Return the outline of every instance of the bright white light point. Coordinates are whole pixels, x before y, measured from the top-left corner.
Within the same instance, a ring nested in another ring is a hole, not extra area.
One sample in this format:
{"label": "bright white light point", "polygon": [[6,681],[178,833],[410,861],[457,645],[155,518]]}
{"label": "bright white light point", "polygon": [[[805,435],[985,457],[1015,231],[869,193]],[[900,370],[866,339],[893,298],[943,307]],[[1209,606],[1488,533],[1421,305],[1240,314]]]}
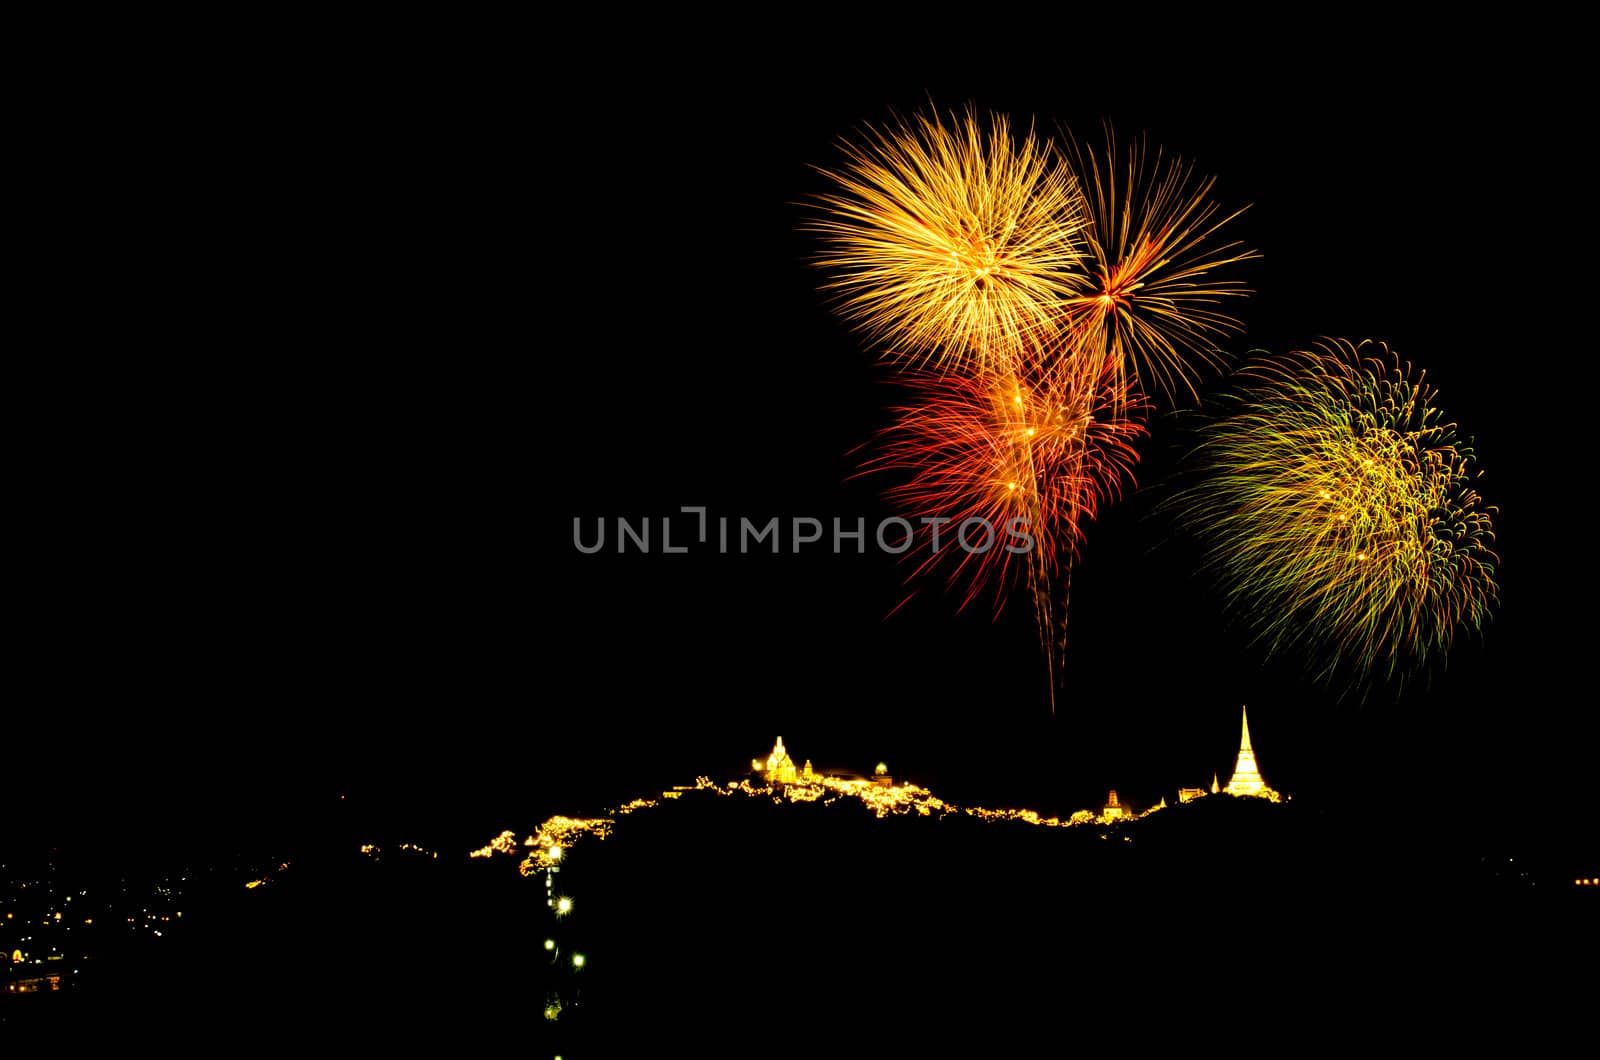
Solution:
{"label": "bright white light point", "polygon": [[554,845],[549,848],[548,856],[553,860],[559,860],[562,854],[562,848],[558,845]]}
{"label": "bright white light point", "polygon": [[1026,429],[1026,434],[1031,437],[1036,434],[1036,429],[1031,427]]}
{"label": "bright white light point", "polygon": [[586,962],[586,958],[584,954],[578,953],[573,955],[572,961],[574,968],[582,968]]}
{"label": "bright white light point", "polygon": [[554,949],[556,945],[554,939],[546,939],[544,942],[544,948],[546,951],[550,951]]}
{"label": "bright white light point", "polygon": [[556,907],[558,914],[565,914],[571,911],[572,905],[572,900],[567,897],[563,897],[558,900]]}

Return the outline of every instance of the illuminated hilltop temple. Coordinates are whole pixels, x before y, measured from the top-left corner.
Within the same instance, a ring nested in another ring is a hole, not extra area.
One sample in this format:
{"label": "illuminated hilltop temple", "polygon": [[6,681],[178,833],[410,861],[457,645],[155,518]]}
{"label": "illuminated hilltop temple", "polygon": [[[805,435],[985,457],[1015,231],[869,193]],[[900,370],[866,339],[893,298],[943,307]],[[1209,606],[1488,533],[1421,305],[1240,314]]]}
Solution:
{"label": "illuminated hilltop temple", "polygon": [[1265,783],[1259,771],[1251,744],[1246,710],[1241,707],[1242,717],[1241,741],[1233,774],[1224,789],[1229,795],[1261,797],[1279,802],[1281,796]]}
{"label": "illuminated hilltop temple", "polygon": [[[841,795],[860,797],[880,815],[914,810],[919,814],[963,812],[991,819],[1016,819],[1053,826],[1134,821],[1167,808],[1166,797],[1143,809],[1136,809],[1113,788],[1099,809],[1077,811],[1065,819],[1046,818],[1031,810],[990,810],[974,807],[961,811],[914,784],[895,784],[886,764],[879,762],[870,780],[853,774],[841,775],[817,773],[808,759],[799,769],[779,736],[767,757],[751,759],[751,781],[741,781],[729,788],[771,794],[797,802],[830,801]],[[1232,775],[1224,787],[1214,772],[1209,792],[1203,788],[1179,788],[1178,802],[1187,803],[1220,793],[1280,802],[1285,798],[1263,780],[1250,739],[1247,713],[1241,712],[1241,740]],[[663,794],[674,799],[683,788]],[[703,779],[696,784],[711,785]]]}
{"label": "illuminated hilltop temple", "polygon": [[752,759],[752,771],[764,774],[769,782],[791,784],[799,782],[811,782],[815,776],[811,762],[807,759],[802,770],[797,770],[792,759],[784,746],[781,736],[778,736],[773,750],[764,763],[759,759]]}
{"label": "illuminated hilltop temple", "polygon": [[[1265,798],[1275,802],[1282,801],[1284,797],[1265,783],[1260,773],[1251,742],[1248,726],[1247,710],[1241,707],[1241,741],[1232,776],[1225,786],[1219,784],[1216,774],[1214,774],[1209,794],[1227,793],[1231,795]],[[1203,788],[1186,788],[1179,788],[1178,796],[1181,803],[1188,803],[1205,796],[1209,793]]]}

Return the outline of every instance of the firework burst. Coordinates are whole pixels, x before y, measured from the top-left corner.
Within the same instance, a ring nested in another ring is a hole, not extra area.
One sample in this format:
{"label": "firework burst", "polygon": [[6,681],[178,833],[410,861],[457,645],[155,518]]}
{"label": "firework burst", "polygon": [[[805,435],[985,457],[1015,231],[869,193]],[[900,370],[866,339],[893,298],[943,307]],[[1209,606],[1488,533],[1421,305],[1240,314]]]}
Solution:
{"label": "firework burst", "polygon": [[1082,195],[1058,151],[1030,131],[1018,138],[1003,115],[981,119],[974,108],[946,123],[936,114],[865,131],[858,141],[842,143],[846,164],[826,173],[837,189],[819,197],[820,214],[807,225],[822,237],[823,249],[816,262],[833,277],[823,287],[835,296],[838,310],[865,331],[869,342],[915,362],[937,361],[948,367],[969,363],[991,370],[1010,370],[1026,346],[1058,331],[1065,301],[1080,291],[1086,278],[1081,265]]}
{"label": "firework burst", "polygon": [[[1103,154],[1073,142],[1065,153],[1031,132],[1015,135],[1006,118],[969,109],[946,120],[936,112],[872,129],[843,144],[844,163],[824,173],[834,184],[805,226],[820,236],[819,264],[838,311],[906,368],[913,402],[899,409],[869,470],[892,470],[904,479],[889,495],[916,522],[914,578],[942,570],[964,608],[992,590],[997,613],[1013,588],[1027,584],[1049,669],[1052,709],[1064,645],[1070,572],[1089,520],[1130,481],[1149,394],[1192,391],[1202,368],[1221,359],[1215,341],[1240,329],[1225,304],[1247,292],[1227,268],[1257,255],[1220,234],[1242,211],[1226,213],[1210,199],[1214,181],[1140,140],[1121,152],[1109,133]],[[982,534],[976,549],[965,533]]]}
{"label": "firework burst", "polygon": [[1345,675],[1354,685],[1374,674],[1400,682],[1446,657],[1457,635],[1483,626],[1498,598],[1492,524],[1494,512],[1478,495],[1471,445],[1434,405],[1435,390],[1380,344],[1332,340],[1316,348],[1250,367],[1234,413],[1211,423],[1196,454],[1204,479],[1179,496],[1178,513],[1208,544],[1208,562],[1224,582],[1230,605],[1271,653],[1291,650],[1311,658],[1319,681]]}
{"label": "firework burst", "polygon": [[992,594],[997,613],[1011,589],[1026,584],[1034,606],[1051,680],[1052,702],[1065,634],[1066,600],[1072,562],[1100,505],[1115,498],[1130,480],[1137,456],[1134,444],[1143,433],[1140,402],[1125,395],[1109,371],[1083,378],[1071,359],[1055,357],[1008,373],[949,374],[917,370],[907,380],[915,400],[898,408],[869,470],[891,470],[904,479],[887,494],[917,529],[914,578],[942,568],[963,609],[981,595]]}
{"label": "firework burst", "polygon": [[1226,213],[1210,198],[1215,178],[1197,176],[1193,166],[1150,147],[1140,138],[1121,151],[1108,128],[1106,149],[1099,153],[1072,139],[1069,156],[1084,196],[1089,223],[1085,230],[1090,287],[1069,303],[1071,342],[1077,355],[1109,359],[1119,377],[1136,380],[1146,391],[1158,390],[1171,397],[1184,390],[1194,397],[1194,382],[1203,368],[1221,362],[1215,340],[1243,329],[1225,309],[1226,302],[1249,294],[1243,283],[1214,273],[1259,255],[1237,242],[1224,241],[1219,233],[1244,210]]}

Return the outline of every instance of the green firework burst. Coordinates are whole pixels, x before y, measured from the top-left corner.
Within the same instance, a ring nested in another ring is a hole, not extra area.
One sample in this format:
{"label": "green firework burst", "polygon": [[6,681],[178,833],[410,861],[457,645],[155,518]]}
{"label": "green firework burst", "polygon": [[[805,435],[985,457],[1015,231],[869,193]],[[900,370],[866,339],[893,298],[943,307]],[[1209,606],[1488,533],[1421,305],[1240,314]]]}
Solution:
{"label": "green firework burst", "polygon": [[1258,362],[1245,369],[1228,413],[1207,426],[1193,456],[1201,477],[1174,502],[1181,519],[1206,543],[1206,564],[1223,585],[1228,606],[1271,654],[1296,653],[1310,661],[1317,681],[1348,679],[1357,685],[1375,674],[1399,683],[1444,661],[1459,634],[1482,627],[1498,601],[1492,509],[1474,488],[1478,473],[1469,440],[1434,405],[1435,389],[1380,343],[1330,340],[1310,350]]}

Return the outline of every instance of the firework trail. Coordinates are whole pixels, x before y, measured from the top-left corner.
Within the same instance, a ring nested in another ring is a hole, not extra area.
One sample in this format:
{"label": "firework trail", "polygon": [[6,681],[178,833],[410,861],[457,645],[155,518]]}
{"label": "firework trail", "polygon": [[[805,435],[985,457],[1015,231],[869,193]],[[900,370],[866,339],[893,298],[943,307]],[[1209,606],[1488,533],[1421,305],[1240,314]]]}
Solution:
{"label": "firework trail", "polygon": [[1195,397],[1194,383],[1203,368],[1222,363],[1216,340],[1242,330],[1240,322],[1225,311],[1224,302],[1250,293],[1241,282],[1212,273],[1260,256],[1237,241],[1224,242],[1219,233],[1245,210],[1226,213],[1210,198],[1215,178],[1197,176],[1192,165],[1168,156],[1139,139],[1120,151],[1108,126],[1105,149],[1098,152],[1070,137],[1068,156],[1085,199],[1088,289],[1069,302],[1071,344],[1076,355],[1109,359],[1119,376],[1149,392],[1159,391],[1171,399],[1183,390]]}
{"label": "firework trail", "polygon": [[1318,681],[1348,678],[1352,688],[1375,674],[1398,683],[1444,660],[1458,634],[1483,627],[1498,599],[1492,521],[1495,510],[1480,499],[1470,442],[1436,408],[1434,388],[1380,344],[1330,340],[1311,350],[1261,362],[1244,371],[1232,413],[1209,424],[1194,455],[1201,478],[1172,502],[1179,515],[1207,544],[1207,564],[1224,584],[1229,606],[1271,654],[1290,651],[1309,658]]}
{"label": "firework trail", "polygon": [[1081,261],[1082,197],[1057,148],[1030,132],[1016,137],[1004,116],[990,115],[985,121],[971,108],[947,123],[936,114],[897,121],[880,130],[867,128],[857,142],[843,141],[844,165],[826,173],[837,189],[818,198],[821,213],[805,225],[821,236],[823,247],[816,263],[832,276],[823,289],[835,295],[837,310],[863,330],[869,343],[914,362],[1005,371],[1013,366],[1026,343],[1052,337],[1059,329],[1064,306],[1086,280]]}
{"label": "firework trail", "polygon": [[[1052,710],[1065,641],[1067,597],[1072,563],[1081,546],[1087,523],[1130,482],[1137,455],[1134,444],[1143,433],[1140,402],[1127,396],[1105,364],[1094,378],[1081,376],[1070,358],[1050,357],[1014,373],[945,374],[925,370],[908,373],[912,401],[892,410],[894,418],[867,469],[895,472],[902,480],[887,495],[916,528],[913,579],[941,569],[963,608],[982,595],[992,594],[997,613],[1011,588],[1025,585],[1033,603],[1050,680]],[[947,522],[920,524],[926,513],[937,513]]]}

